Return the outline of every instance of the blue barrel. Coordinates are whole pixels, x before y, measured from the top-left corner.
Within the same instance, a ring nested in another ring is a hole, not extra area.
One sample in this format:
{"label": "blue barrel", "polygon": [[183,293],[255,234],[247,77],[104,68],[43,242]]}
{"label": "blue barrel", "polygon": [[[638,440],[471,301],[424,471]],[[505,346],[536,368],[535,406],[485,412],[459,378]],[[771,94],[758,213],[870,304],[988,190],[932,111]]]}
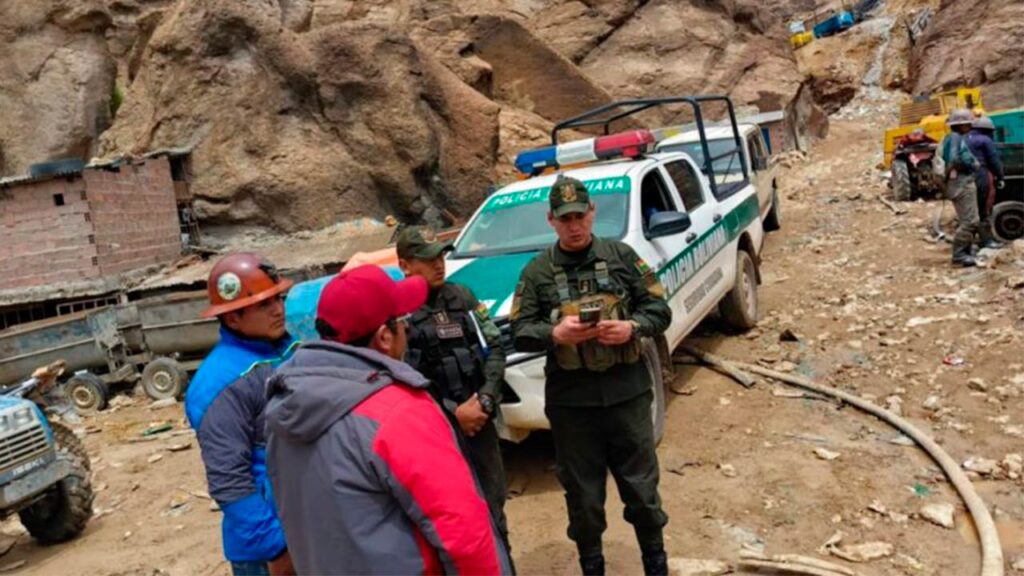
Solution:
{"label": "blue barrel", "polygon": [[[290,290],[285,301],[286,327],[290,334],[301,340],[314,340],[319,338],[315,328],[316,311],[320,296],[324,287],[335,275],[331,275],[296,284]],[[399,268],[394,266],[386,266],[382,268],[395,280],[402,280],[404,276]]]}

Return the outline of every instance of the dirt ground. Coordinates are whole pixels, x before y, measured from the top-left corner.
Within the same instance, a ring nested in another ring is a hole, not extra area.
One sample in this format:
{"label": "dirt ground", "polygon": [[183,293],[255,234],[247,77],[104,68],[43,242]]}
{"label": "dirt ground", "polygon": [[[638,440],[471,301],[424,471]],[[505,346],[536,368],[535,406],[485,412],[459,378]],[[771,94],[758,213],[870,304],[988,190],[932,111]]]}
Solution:
{"label": "dirt ground", "polygon": [[[700,327],[689,342],[724,356],[802,374],[893,408],[935,437],[958,462],[980,457],[996,461],[992,472],[974,478],[999,527],[1008,566],[1024,560],[1024,484],[1007,454],[1024,452],[1024,252],[1017,246],[994,256],[988,268],[962,270],[949,266],[950,246],[925,240],[935,201],[902,204],[907,213],[897,215],[875,198],[888,192],[878,169],[881,127],[855,120],[833,122],[829,139],[817,146],[806,162],[790,157],[793,167],[783,177],[783,230],[768,237],[764,253],[760,328],[741,336],[724,335],[713,318]],[[844,545],[883,541],[894,547],[890,556],[860,564],[845,563],[862,575],[976,575],[980,551],[963,505],[936,467],[917,447],[903,445],[895,429],[854,409],[819,398],[784,395],[785,388],[762,378],[750,391],[708,369],[680,365],[670,393],[666,434],[659,450],[662,495],[668,516],[667,545],[671,557],[735,560],[743,548],[823,557],[818,548],[839,531]],[[139,443],[141,430],[164,421],[187,431],[180,406],[150,410],[142,399],[86,419],[87,443],[93,459],[96,516],[83,536],[62,546],[38,547],[13,519],[3,525],[3,537],[15,544],[0,560],[0,569],[43,575],[205,575],[229,573],[220,548],[220,513],[210,509],[198,447],[188,433]],[[566,535],[565,503],[554,476],[550,437],[537,433],[522,445],[507,447],[507,467],[513,497],[507,505],[515,559],[521,574],[577,574],[574,550]],[[640,574],[639,555],[614,487],[610,482],[606,550],[610,574]],[[949,530],[919,518],[921,506],[946,502],[956,506],[955,528]],[[820,447],[839,455],[829,462],[814,455]],[[796,341],[779,340],[787,329]]]}

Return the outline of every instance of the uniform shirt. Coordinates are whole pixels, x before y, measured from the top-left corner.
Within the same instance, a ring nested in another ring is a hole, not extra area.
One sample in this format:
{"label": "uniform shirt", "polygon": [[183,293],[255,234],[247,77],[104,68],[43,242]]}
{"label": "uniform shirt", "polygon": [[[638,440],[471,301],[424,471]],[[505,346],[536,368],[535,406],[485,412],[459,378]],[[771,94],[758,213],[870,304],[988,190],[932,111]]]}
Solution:
{"label": "uniform shirt", "polygon": [[555,359],[555,344],[552,337],[552,311],[560,308],[561,304],[555,279],[555,266],[560,266],[571,278],[576,270],[592,270],[599,259],[607,262],[610,282],[624,290],[627,296],[631,318],[640,325],[634,332],[634,338],[654,337],[664,332],[671,322],[671,310],[664,298],[664,290],[654,273],[632,248],[622,242],[594,237],[590,247],[578,252],[566,252],[556,245],[554,249],[541,251],[524,269],[517,287],[510,316],[516,350],[525,352],[546,350],[546,404],[567,406],[611,406],[638,396],[650,389],[651,382],[643,361],[630,364],[618,364],[603,372],[561,369]]}

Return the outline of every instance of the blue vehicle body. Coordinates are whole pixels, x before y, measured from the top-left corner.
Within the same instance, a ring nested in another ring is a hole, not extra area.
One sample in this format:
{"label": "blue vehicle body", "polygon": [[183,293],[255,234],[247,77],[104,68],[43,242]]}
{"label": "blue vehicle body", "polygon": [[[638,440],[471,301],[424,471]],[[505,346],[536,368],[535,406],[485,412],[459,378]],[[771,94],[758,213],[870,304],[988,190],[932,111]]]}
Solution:
{"label": "blue vehicle body", "polygon": [[[296,284],[289,290],[285,303],[286,327],[291,335],[297,339],[303,341],[319,339],[315,326],[316,311],[320,295],[324,287],[333,276],[331,275]],[[382,267],[393,279],[398,280],[404,278],[401,270],[393,266]]]}
{"label": "blue vehicle body", "polygon": [[[58,461],[53,430],[41,409],[34,403],[18,396],[0,395],[0,418],[7,418],[16,411],[27,408],[34,414],[34,420],[15,429],[13,423],[0,433],[0,446],[6,454],[20,454],[0,462],[0,516],[5,516],[19,509],[32,501],[34,497],[65,477],[70,471],[65,462]],[[35,447],[22,448],[30,445]]]}
{"label": "blue vehicle body", "polygon": [[830,36],[854,26],[855,20],[853,13],[849,11],[840,11],[829,18],[814,26],[813,31],[815,38],[821,38]]}

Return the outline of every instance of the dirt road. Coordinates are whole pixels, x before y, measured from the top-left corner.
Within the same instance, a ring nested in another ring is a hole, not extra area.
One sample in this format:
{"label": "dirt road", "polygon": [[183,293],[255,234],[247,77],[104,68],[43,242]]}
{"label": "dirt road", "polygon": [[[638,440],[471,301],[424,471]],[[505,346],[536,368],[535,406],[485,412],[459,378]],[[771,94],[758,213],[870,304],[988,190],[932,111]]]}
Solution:
{"label": "dirt road", "polygon": [[[975,481],[999,525],[1008,565],[1024,556],[1024,486],[1007,454],[1024,452],[1024,262],[1024,251],[1003,250],[991,268],[963,270],[949,267],[949,245],[926,242],[926,224],[938,202],[904,204],[906,214],[896,215],[875,198],[887,189],[877,170],[880,128],[860,121],[839,121],[806,162],[799,162],[782,178],[784,229],[768,237],[762,271],[760,328],[744,336],[725,336],[714,319],[704,324],[690,342],[725,356],[803,374],[894,408],[937,439],[959,462],[975,456],[996,461],[995,471]],[[961,503],[933,464],[917,448],[903,445],[895,432],[881,422],[819,398],[795,398],[763,379],[750,391],[706,369],[682,366],[671,387],[686,394],[670,394],[666,437],[659,449],[662,493],[670,520],[667,545],[671,556],[731,560],[744,548],[811,555],[835,532],[843,532],[842,545],[879,541],[893,545],[892,555],[852,567],[861,574],[968,575],[977,573],[979,550]],[[4,538],[17,540],[0,565],[27,561],[17,572],[62,575],[164,574],[177,575],[228,574],[219,549],[219,512],[210,510],[198,448],[188,435],[137,443],[141,429],[164,421],[186,430],[180,406],[151,411],[142,401],[88,419],[87,443],[94,460],[97,516],[80,539],[58,547],[39,547],[19,531],[16,520],[4,524]],[[565,536],[566,516],[561,492],[553,475],[550,438],[539,433],[521,446],[509,446],[507,457],[513,498],[507,505],[516,562],[521,574],[577,574],[573,548]],[[639,556],[613,485],[609,484],[609,529],[605,540],[610,574],[639,574]],[[917,517],[922,505],[945,502],[956,505],[955,529],[942,528]],[[832,461],[815,456],[818,447],[839,455]],[[184,442],[191,446],[181,452],[169,449]],[[779,340],[787,329],[796,341]]]}

